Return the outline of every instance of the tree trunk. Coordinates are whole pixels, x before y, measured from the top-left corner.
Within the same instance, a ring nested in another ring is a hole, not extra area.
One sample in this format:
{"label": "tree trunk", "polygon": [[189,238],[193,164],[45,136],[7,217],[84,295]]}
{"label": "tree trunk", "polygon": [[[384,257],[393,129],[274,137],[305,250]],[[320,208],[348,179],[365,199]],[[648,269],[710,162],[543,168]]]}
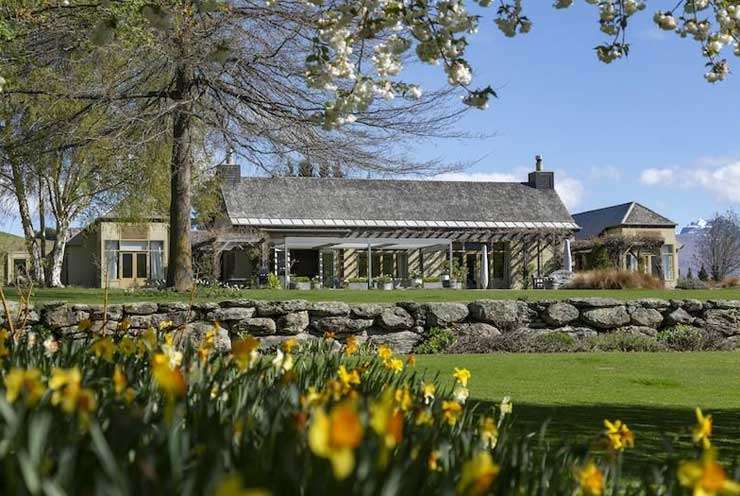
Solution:
{"label": "tree trunk", "polygon": [[14,188],[14,192],[18,204],[20,217],[25,239],[26,248],[30,258],[30,263],[31,277],[39,284],[43,286],[45,282],[43,263],[44,255],[41,251],[34,232],[32,220],[28,203],[28,198],[25,186],[25,178],[22,172],[21,167],[14,159],[10,160],[13,178]]}
{"label": "tree trunk", "polygon": [[[46,242],[46,220],[45,203],[43,181],[42,176],[39,174],[38,181],[38,198],[39,206],[38,204],[39,220],[39,232],[40,236],[39,241],[39,250],[42,258],[45,262],[47,253]],[[43,267],[44,275],[46,281],[50,280],[50,275],[48,271],[48,263]]]}
{"label": "tree trunk", "polygon": [[63,218],[61,219],[57,218],[57,231],[56,240],[49,256],[50,264],[49,276],[47,280],[50,287],[63,287],[62,278],[62,271],[66,246],[69,236],[69,227],[70,223],[69,219]]}
{"label": "tree trunk", "polygon": [[167,275],[167,285],[179,291],[190,291],[193,283],[191,246],[190,241],[191,219],[191,178],[193,157],[192,144],[192,69],[185,64],[180,64],[176,70],[176,85],[174,97],[177,106],[173,114],[173,143],[171,165],[170,233],[169,256]]}

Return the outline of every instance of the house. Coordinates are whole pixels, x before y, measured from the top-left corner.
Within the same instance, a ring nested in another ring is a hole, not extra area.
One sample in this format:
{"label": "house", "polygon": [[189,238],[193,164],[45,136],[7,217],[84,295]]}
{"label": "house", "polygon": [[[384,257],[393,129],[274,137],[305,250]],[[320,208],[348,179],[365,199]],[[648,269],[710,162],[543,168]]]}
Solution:
{"label": "house", "polygon": [[14,285],[18,279],[27,275],[30,267],[29,256],[25,244],[25,240],[21,237],[6,233],[0,232],[0,285],[4,286],[9,285]]}
{"label": "house", "polygon": [[312,278],[325,288],[353,283],[371,286],[376,277],[392,278],[396,284],[405,285],[413,277],[436,282],[453,267],[453,275],[469,288],[516,288],[529,286],[534,275],[543,275],[559,267],[564,242],[579,229],[556,192],[553,172],[543,171],[540,158],[525,182],[454,182],[406,180],[297,177],[241,177],[239,165],[233,163],[222,166],[223,217],[210,237],[201,233],[194,249],[199,258],[211,258],[213,279],[243,283],[255,280],[258,274],[277,273],[287,285],[293,279]]}
{"label": "house", "polygon": [[63,284],[72,286],[93,287],[129,288],[147,285],[165,279],[167,262],[169,226],[167,219],[155,217],[135,220],[115,217],[101,217],[74,234],[67,244],[63,269]]}
{"label": "house", "polygon": [[662,278],[668,287],[675,287],[678,279],[678,252],[679,246],[676,236],[676,223],[641,204],[635,201],[575,214],[573,218],[582,229],[576,234],[576,241],[573,245],[573,254],[576,270],[588,270],[598,265],[597,257],[600,250],[612,265],[622,270],[641,271]]}

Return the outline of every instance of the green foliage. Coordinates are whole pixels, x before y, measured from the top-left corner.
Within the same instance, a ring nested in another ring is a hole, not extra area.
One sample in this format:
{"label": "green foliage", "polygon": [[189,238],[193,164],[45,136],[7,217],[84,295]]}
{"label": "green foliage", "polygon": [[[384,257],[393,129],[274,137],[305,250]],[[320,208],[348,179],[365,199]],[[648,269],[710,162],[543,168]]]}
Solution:
{"label": "green foliage", "polygon": [[680,351],[705,351],[723,349],[723,341],[722,337],[692,326],[681,324],[673,326],[660,331],[657,336],[657,340],[671,350]]}
{"label": "green foliage", "polygon": [[679,289],[708,289],[708,283],[699,279],[693,278],[689,279],[688,277],[683,279],[679,279],[676,287]]}
{"label": "green foliage", "polygon": [[645,352],[655,352],[663,350],[663,347],[653,338],[623,331],[614,331],[616,332],[603,333],[591,338],[586,339],[586,348],[595,351]]}
{"label": "green foliage", "polygon": [[267,285],[269,289],[276,290],[281,288],[282,287],[282,283],[280,277],[276,274],[274,272],[270,272],[268,275],[267,280]]}
{"label": "green foliage", "polygon": [[699,272],[698,275],[699,280],[706,282],[709,280],[709,275],[704,265],[702,264]]}
{"label": "green foliage", "polygon": [[569,334],[562,332],[548,332],[544,333],[539,333],[530,339],[529,345],[532,351],[532,352],[543,353],[550,353],[569,352],[574,350],[577,345],[577,340]]}
{"label": "green foliage", "polygon": [[593,269],[607,269],[612,268],[612,263],[609,256],[609,252],[606,246],[602,244],[598,243],[594,245],[594,246],[588,257],[590,266]]}
{"label": "green foliage", "polygon": [[446,352],[454,343],[456,339],[455,333],[451,329],[434,327],[429,330],[423,341],[416,345],[414,352],[418,354],[434,354]]}

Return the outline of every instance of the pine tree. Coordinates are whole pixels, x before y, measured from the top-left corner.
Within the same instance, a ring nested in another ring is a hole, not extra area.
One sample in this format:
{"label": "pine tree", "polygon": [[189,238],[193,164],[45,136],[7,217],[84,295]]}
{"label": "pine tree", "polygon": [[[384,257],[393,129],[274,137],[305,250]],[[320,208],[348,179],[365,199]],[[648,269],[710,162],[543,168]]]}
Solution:
{"label": "pine tree", "polygon": [[698,278],[702,281],[707,281],[709,280],[709,276],[704,266],[705,265],[702,265],[698,275]]}
{"label": "pine tree", "polygon": [[691,266],[690,268],[689,266],[688,272],[686,276],[686,279],[690,280],[694,279],[694,278]]}

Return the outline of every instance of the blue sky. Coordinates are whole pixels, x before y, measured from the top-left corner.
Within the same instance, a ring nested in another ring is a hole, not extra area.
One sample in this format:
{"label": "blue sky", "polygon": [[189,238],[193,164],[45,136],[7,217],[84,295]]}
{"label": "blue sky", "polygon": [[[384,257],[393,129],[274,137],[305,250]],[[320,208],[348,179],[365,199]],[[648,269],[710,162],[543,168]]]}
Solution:
{"label": "blue sky", "polygon": [[[445,178],[487,180],[524,180],[538,153],[544,155],[546,168],[555,170],[559,191],[572,212],[635,200],[653,208],[682,225],[715,212],[740,207],[740,59],[728,53],[732,68],[739,72],[714,86],[703,81],[704,63],[697,43],[657,29],[651,20],[654,9],[673,7],[662,0],[651,1],[647,10],[637,14],[628,34],[632,49],[628,59],[605,65],[597,61],[592,47],[603,42],[595,8],[579,1],[569,10],[553,10],[550,0],[528,0],[525,4],[526,14],[535,22],[532,32],[509,40],[493,24],[494,7],[480,10],[483,17],[478,35],[471,36],[468,57],[475,71],[474,86],[492,85],[500,95],[487,110],[468,112],[459,125],[465,130],[492,136],[481,140],[426,142],[414,151],[420,159],[439,158],[451,162],[462,161],[477,162],[465,172]],[[437,86],[445,80],[440,67],[413,67],[405,74],[408,78]],[[0,230],[21,232],[15,215],[0,216]]]}
{"label": "blue sky", "polygon": [[525,11],[535,24],[530,34],[507,39],[493,24],[493,10],[485,10],[478,34],[470,38],[469,59],[475,70],[474,83],[494,86],[499,94],[488,110],[468,113],[461,124],[467,130],[495,135],[482,141],[433,143],[424,146],[424,154],[450,160],[482,160],[459,177],[506,179],[511,176],[521,179],[534,162],[534,154],[544,154],[546,167],[556,171],[556,179],[563,187],[561,193],[573,212],[634,200],[652,207],[681,224],[740,204],[740,59],[728,52],[727,57],[738,74],[731,74],[726,81],[711,86],[703,80],[704,62],[697,43],[659,30],[650,20],[655,9],[669,7],[662,1],[648,2],[648,9],[637,14],[628,34],[632,47],[628,59],[605,65],[597,60],[592,48],[605,40],[598,27],[596,8],[579,1],[569,10],[554,10],[548,0],[525,2]]}

